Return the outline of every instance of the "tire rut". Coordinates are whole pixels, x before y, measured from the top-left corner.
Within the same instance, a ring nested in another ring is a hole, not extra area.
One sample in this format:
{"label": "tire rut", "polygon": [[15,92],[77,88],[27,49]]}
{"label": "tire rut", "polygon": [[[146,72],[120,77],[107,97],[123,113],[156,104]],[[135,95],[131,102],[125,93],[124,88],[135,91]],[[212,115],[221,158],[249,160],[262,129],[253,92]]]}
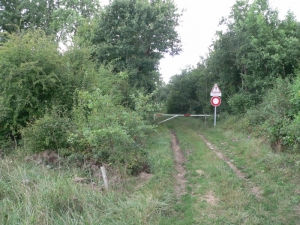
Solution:
{"label": "tire rut", "polygon": [[214,146],[201,134],[198,135],[201,137],[201,138],[212,151],[216,154],[218,158],[222,160],[235,172],[236,176],[242,179],[247,182],[248,185],[251,193],[254,194],[257,199],[261,199],[262,197],[261,191],[259,187],[257,186],[247,178],[245,174],[240,170],[231,162],[229,158],[228,158],[223,154]]}
{"label": "tire rut", "polygon": [[174,131],[170,131],[172,139],[171,142],[172,149],[174,153],[175,167],[177,172],[175,176],[175,179],[176,183],[174,188],[176,196],[179,197],[187,193],[186,190],[186,183],[187,181],[185,177],[186,171],[184,167],[184,163],[186,162],[185,158],[180,148],[179,142],[177,137]]}

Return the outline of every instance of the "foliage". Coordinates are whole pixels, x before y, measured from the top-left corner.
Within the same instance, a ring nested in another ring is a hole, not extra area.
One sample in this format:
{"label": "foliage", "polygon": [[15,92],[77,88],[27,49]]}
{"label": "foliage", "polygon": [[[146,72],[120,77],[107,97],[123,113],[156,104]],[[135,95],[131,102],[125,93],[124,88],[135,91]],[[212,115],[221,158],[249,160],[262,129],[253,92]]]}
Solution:
{"label": "foliage", "polygon": [[34,121],[34,123],[27,124],[27,126],[21,130],[23,145],[27,152],[36,153],[41,152],[45,150],[53,150],[57,151],[62,148],[68,148],[68,136],[72,126],[72,124],[69,118],[59,116],[57,113],[47,113],[41,118]]}
{"label": "foliage", "polygon": [[228,104],[230,108],[230,113],[234,114],[232,115],[244,113],[249,109],[255,105],[255,102],[253,98],[253,94],[246,92],[238,92],[240,93],[233,94],[228,101]]}
{"label": "foliage", "polygon": [[154,100],[156,99],[154,99],[157,93],[157,91],[155,91],[149,94],[145,94],[140,91],[135,92],[137,93],[131,95],[131,98],[133,102],[133,107],[134,111],[146,121],[150,121],[152,119],[153,113],[158,112],[161,108],[159,103]]}
{"label": "foliage", "polygon": [[76,131],[70,134],[69,141],[73,148],[83,151],[91,151],[92,156],[101,162],[113,162],[116,166],[120,163],[125,164],[125,169],[137,169],[137,167],[142,167],[144,162],[143,157],[143,152],[141,151],[146,133],[153,130],[153,126],[147,125],[141,116],[136,112],[116,104],[112,96],[105,94],[104,95],[100,89],[95,89],[89,92],[85,91],[78,91],[78,100],[73,110],[74,122],[76,126]]}
{"label": "foliage", "polygon": [[199,65],[197,69],[188,69],[183,70],[181,74],[172,77],[167,87],[169,93],[167,99],[167,109],[168,113],[196,113],[194,112],[208,113],[210,109],[209,98],[209,93],[211,89],[212,85],[208,87],[208,82],[204,74],[204,69],[203,65]]}
{"label": "foliage", "polygon": [[6,31],[10,33],[16,32],[29,29],[41,29],[48,35],[57,35],[59,41],[65,40],[68,35],[76,33],[78,27],[86,21],[89,21],[99,13],[100,7],[98,1],[84,0],[58,0],[60,1],[52,0],[1,0],[0,5],[0,16],[1,20],[0,25],[0,31]]}
{"label": "foliage", "polygon": [[112,65],[114,72],[129,71],[129,83],[131,87],[144,88],[149,94],[155,89],[155,85],[159,82],[158,63],[164,53],[169,53],[173,55],[177,54],[181,51],[180,42],[177,31],[175,29],[178,24],[180,15],[177,11],[177,9],[173,2],[169,0],[165,1],[156,0],[150,2],[142,0],[115,0],[106,6],[100,16],[92,41],[95,46],[94,57],[99,64]]}
{"label": "foliage", "polygon": [[69,111],[73,108],[74,95],[75,89],[81,89],[90,90],[97,84],[106,91],[116,95],[121,92],[112,86],[115,83],[119,83],[118,89],[122,83],[121,79],[107,79],[112,75],[109,71],[102,68],[95,70],[95,64],[89,60],[90,54],[89,48],[79,47],[75,45],[62,55],[58,50],[58,46],[51,37],[46,36],[44,32],[39,30],[16,34],[8,35],[9,39],[0,49],[0,79],[1,83],[0,90],[1,96],[1,100],[0,112],[1,110],[0,122],[1,132],[5,135],[10,131],[17,132],[18,129],[26,125],[27,121],[32,121],[43,116],[46,109],[51,109],[57,107],[65,111]]}
{"label": "foliage", "polygon": [[99,1],[95,0],[60,0],[57,8],[53,11],[51,24],[49,25],[54,32],[58,32],[58,40],[68,42],[69,37],[76,34],[80,26],[91,23],[93,19],[99,16],[100,12],[100,6]]}
{"label": "foliage", "polygon": [[271,142],[278,141],[282,141],[286,138],[286,134],[282,129],[286,124],[290,123],[293,118],[293,111],[295,110],[294,105],[290,102],[290,98],[291,94],[289,90],[290,85],[288,81],[278,79],[275,87],[267,93],[261,106],[265,121],[263,122],[263,126],[264,130],[269,138]]}
{"label": "foliage", "polygon": [[272,9],[269,5],[267,0],[257,0],[250,4],[249,1],[237,1],[233,7],[231,12],[228,18],[223,18],[221,24],[227,26],[227,31],[223,31],[217,32],[217,37],[213,44],[212,50],[207,61],[208,70],[212,75],[218,84],[226,90],[225,102],[230,101],[230,104],[227,110],[236,113],[243,113],[251,107],[260,103],[264,94],[268,89],[273,87],[274,81],[279,77],[283,78],[293,76],[296,70],[299,66],[298,61],[300,57],[299,39],[300,35],[300,24],[296,20],[293,14],[289,12],[284,20],[279,20],[277,11]]}
{"label": "foliage", "polygon": [[57,50],[57,45],[41,31],[36,31],[22,34],[14,34],[9,36],[9,41],[5,43],[0,49],[0,91],[2,98],[2,103],[1,110],[3,114],[0,122],[1,130],[9,130],[14,131],[20,126],[24,126],[27,121],[36,117],[40,117],[49,104],[52,98],[55,94],[60,85],[60,77],[63,72],[62,60],[60,54]]}
{"label": "foliage", "polygon": [[292,106],[289,110],[289,115],[288,115],[291,119],[282,129],[283,133],[287,134],[286,135],[283,139],[284,144],[292,147],[294,151],[299,152],[300,142],[300,132],[299,134],[300,128],[300,112],[299,108],[300,104],[300,80],[299,71],[297,71],[297,76],[293,82],[290,86],[289,90],[290,92],[289,99],[286,99],[289,101],[289,105]]}
{"label": "foliage", "polygon": [[92,90],[96,87],[100,88],[106,94],[113,95],[116,100],[119,101],[119,99],[123,99],[123,95],[127,94],[126,79],[126,73],[121,73],[116,76],[112,77],[113,73],[109,70],[102,67],[96,69],[95,63],[90,60],[90,54],[91,52],[90,47],[79,47],[76,42],[74,46],[70,47],[64,54],[62,59],[64,64],[64,70],[61,75],[60,80],[61,88],[57,90],[55,96],[56,104],[64,106],[69,111],[71,111],[74,104],[74,99],[76,102],[75,90],[83,90],[87,91]]}
{"label": "foliage", "polygon": [[299,109],[297,105],[292,99],[292,90],[291,92],[293,86],[288,79],[277,79],[273,89],[269,90],[264,97],[262,103],[258,105],[250,110],[248,110],[244,117],[249,123],[248,125],[244,127],[250,131],[255,131],[256,135],[264,135],[272,145],[278,149],[275,150],[282,150],[282,146],[286,148],[294,147],[295,151],[299,142],[297,132],[298,123],[297,116]]}

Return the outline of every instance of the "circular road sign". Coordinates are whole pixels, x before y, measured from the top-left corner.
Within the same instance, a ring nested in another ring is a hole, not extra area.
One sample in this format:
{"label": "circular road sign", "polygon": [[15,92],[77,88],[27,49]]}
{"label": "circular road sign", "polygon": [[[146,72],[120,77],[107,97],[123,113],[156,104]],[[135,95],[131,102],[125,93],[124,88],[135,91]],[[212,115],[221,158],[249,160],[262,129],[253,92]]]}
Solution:
{"label": "circular road sign", "polygon": [[216,107],[220,105],[221,104],[221,100],[220,97],[216,96],[215,96],[211,98],[211,104]]}

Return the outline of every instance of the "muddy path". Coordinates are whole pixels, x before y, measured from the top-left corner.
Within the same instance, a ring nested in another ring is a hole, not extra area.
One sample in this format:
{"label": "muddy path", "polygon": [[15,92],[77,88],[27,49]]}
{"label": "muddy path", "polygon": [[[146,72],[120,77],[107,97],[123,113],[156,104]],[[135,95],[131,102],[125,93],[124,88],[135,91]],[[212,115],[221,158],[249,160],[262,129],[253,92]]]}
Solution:
{"label": "muddy path", "polygon": [[186,183],[187,181],[185,177],[186,171],[184,167],[184,163],[186,162],[185,158],[180,148],[178,139],[174,131],[170,130],[172,131],[170,131],[172,140],[171,139],[171,144],[174,155],[175,164],[176,172],[177,172],[175,176],[175,193],[177,197],[180,197],[182,195],[186,194]]}

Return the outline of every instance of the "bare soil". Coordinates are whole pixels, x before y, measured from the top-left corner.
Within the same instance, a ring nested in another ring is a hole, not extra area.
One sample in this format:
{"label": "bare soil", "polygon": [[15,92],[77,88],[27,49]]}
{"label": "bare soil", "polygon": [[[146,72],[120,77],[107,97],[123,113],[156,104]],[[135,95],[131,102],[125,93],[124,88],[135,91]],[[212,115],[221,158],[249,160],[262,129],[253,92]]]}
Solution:
{"label": "bare soil", "polygon": [[184,167],[184,163],[186,162],[185,158],[180,148],[177,136],[176,135],[173,131],[171,131],[171,135],[172,139],[171,143],[173,152],[174,152],[175,165],[177,173],[175,177],[176,182],[175,187],[175,192],[177,197],[179,197],[182,195],[186,194],[186,183],[187,181],[185,177],[186,171]]}
{"label": "bare soil", "polygon": [[205,194],[204,199],[206,202],[212,205],[217,205],[217,204],[219,200],[215,195],[213,191],[211,190]]}

